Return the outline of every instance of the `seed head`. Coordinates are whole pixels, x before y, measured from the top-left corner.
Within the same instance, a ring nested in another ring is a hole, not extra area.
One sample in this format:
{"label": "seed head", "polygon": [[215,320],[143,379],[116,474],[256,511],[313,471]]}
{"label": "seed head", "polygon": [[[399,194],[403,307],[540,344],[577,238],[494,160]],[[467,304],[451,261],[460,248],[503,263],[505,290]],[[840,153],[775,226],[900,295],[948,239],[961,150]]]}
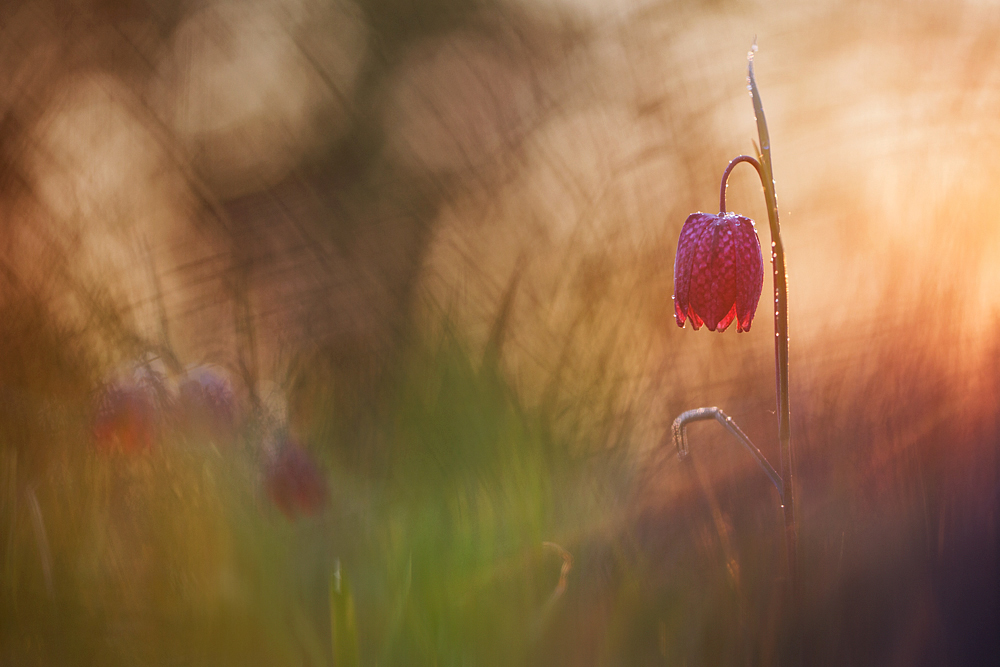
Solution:
{"label": "seed head", "polygon": [[761,293],[763,284],[763,262],[759,240],[752,220],[732,213],[713,215],[699,212],[689,216],[683,226],[678,243],[674,269],[674,302],[677,325],[682,327],[689,317],[695,330],[705,323],[710,331],[724,331],[735,318],[738,332],[749,331]]}

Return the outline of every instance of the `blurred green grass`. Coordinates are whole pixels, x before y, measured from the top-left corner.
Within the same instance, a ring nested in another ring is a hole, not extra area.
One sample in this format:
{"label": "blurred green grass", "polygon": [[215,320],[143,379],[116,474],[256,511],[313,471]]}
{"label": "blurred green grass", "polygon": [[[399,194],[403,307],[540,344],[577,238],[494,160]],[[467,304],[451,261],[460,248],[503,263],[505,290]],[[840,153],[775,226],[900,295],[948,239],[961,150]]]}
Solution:
{"label": "blurred green grass", "polygon": [[[17,445],[18,430],[4,429],[0,524],[4,535],[0,643],[3,662],[46,664],[329,664],[332,658],[328,588],[335,569],[352,590],[361,664],[524,664],[551,620],[562,559],[541,543],[551,541],[572,550],[610,524],[623,509],[628,477],[623,450],[559,437],[548,427],[545,415],[522,407],[496,366],[496,357],[476,361],[449,328],[437,341],[414,344],[376,410],[375,428],[355,446],[370,453],[369,463],[389,460],[387,468],[371,464],[364,475],[337,462],[334,444],[316,437],[307,444],[326,464],[332,500],[319,516],[289,521],[271,505],[262,490],[262,439],[251,425],[239,445],[225,449],[171,434],[151,452],[99,452],[88,440],[89,393],[82,392],[57,404],[60,429],[46,430],[54,412],[33,404],[20,411],[22,427],[44,432],[30,446],[47,453],[43,464],[23,466],[24,448]],[[59,382],[61,342],[56,335],[23,341],[54,382]],[[336,411],[330,404],[315,406],[314,415]],[[24,388],[7,386],[8,391],[27,395]]]}
{"label": "blurred green grass", "polygon": [[[89,429],[94,391],[114,355],[89,351],[39,301],[7,295],[0,332],[11,353],[2,357],[3,397],[0,409],[0,664],[354,664],[513,665],[774,663],[803,651],[813,665],[925,655],[932,661],[981,655],[983,638],[974,619],[988,619],[996,476],[995,364],[972,371],[944,328],[900,341],[900,328],[872,331],[848,362],[798,356],[794,424],[803,501],[801,561],[805,591],[797,612],[785,600],[779,512],[770,483],[720,429],[694,427],[691,459],[680,463],[668,446],[652,449],[628,428],[635,416],[607,398],[607,383],[529,407],[511,385],[500,345],[474,348],[449,321],[399,350],[391,368],[354,403],[343,403],[343,373],[318,384],[305,373],[327,374],[312,351],[286,384],[298,403],[290,425],[324,470],[331,495],[323,513],[290,521],[270,503],[263,486],[273,415],[252,414],[238,441],[227,446],[172,431],[147,453],[110,452],[92,447]],[[752,408],[772,400],[755,363],[744,363],[727,395],[748,431],[767,435],[772,417]],[[948,290],[926,295],[924,307],[962,318]],[[690,402],[685,384],[665,382],[659,389],[668,405]],[[560,585],[561,553],[544,542],[555,543],[574,557],[564,590]],[[829,340],[849,340],[855,329],[828,332]]]}

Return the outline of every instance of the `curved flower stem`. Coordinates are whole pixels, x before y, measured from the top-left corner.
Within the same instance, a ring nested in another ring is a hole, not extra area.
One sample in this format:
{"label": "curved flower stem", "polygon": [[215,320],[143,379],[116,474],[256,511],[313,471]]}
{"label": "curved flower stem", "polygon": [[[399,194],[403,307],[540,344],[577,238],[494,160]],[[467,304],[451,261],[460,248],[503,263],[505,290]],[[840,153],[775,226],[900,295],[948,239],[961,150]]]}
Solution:
{"label": "curved flower stem", "polygon": [[753,54],[756,49],[755,44],[748,56],[748,82],[754,108],[759,140],[759,172],[764,190],[772,241],[773,280],[775,296],[775,346],[778,422],[778,429],[783,497],[784,528],[789,572],[793,593],[798,590],[797,569],[797,532],[795,519],[790,430],[788,350],[787,283],[783,246],[781,239],[767,125],[754,74]]}
{"label": "curved flower stem", "polygon": [[752,164],[755,168],[760,176],[763,184],[764,179],[761,164],[751,156],[742,155],[731,160],[724,172],[721,183],[720,192],[720,216],[725,215],[726,211],[726,193],[728,185],[727,181],[731,172],[739,163],[744,162]]}
{"label": "curved flower stem", "polygon": [[706,407],[686,411],[677,417],[672,426],[672,432],[674,443],[678,451],[679,458],[686,458],[689,452],[685,430],[685,426],[691,422],[715,419],[745,446],[750,452],[778,491],[779,497],[783,500],[784,495],[781,478],[763,454],[740,428],[731,417],[727,415],[718,407]]}

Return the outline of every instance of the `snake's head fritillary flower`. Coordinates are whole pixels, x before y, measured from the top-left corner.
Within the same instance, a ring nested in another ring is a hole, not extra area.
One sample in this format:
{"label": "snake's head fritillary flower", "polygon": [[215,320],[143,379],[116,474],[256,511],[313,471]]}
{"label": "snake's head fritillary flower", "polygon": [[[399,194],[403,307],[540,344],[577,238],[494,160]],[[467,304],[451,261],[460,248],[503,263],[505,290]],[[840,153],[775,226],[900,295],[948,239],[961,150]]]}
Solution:
{"label": "snake's head fritillary flower", "polygon": [[141,364],[110,379],[100,388],[95,398],[95,409],[91,426],[92,434],[96,446],[103,451],[119,451],[131,453],[150,449],[162,434],[166,417],[172,410],[173,398],[172,393],[162,373],[146,364]]}
{"label": "snake's head fritillary flower", "polygon": [[735,318],[738,332],[749,331],[762,290],[763,282],[763,258],[754,223],[751,219],[731,213],[715,215],[698,212],[689,216],[683,226],[678,243],[674,269],[674,304],[677,324],[682,328],[689,317],[696,331],[703,323],[712,331],[724,331]]}
{"label": "snake's head fritillary flower", "polygon": [[328,495],[326,480],[310,453],[294,440],[283,436],[266,464],[264,484],[268,495],[272,501],[287,518],[294,519],[298,515],[315,515],[325,506]]}

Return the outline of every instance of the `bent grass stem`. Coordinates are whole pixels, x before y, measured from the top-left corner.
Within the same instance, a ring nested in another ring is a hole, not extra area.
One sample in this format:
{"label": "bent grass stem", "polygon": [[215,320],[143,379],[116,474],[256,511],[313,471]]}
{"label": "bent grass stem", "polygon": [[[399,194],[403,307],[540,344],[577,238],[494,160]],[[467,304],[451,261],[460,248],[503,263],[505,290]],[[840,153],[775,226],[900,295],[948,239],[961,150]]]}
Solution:
{"label": "bent grass stem", "polygon": [[797,594],[797,533],[795,514],[790,433],[788,338],[787,295],[787,281],[783,245],[781,238],[767,124],[754,73],[753,49],[748,55],[748,78],[760,143],[759,172],[764,190],[772,242],[772,258],[775,305],[774,316],[775,328],[776,387],[778,415],[778,430],[783,496],[784,529],[789,573],[793,589],[793,594]]}

